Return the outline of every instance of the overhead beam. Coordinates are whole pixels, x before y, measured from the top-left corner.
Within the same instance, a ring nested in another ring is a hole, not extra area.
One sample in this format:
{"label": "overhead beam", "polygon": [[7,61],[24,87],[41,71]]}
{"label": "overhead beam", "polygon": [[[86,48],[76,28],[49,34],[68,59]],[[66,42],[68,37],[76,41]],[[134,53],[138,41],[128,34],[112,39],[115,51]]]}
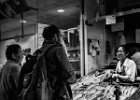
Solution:
{"label": "overhead beam", "polygon": [[[0,40],[3,41],[10,40],[11,39],[15,39],[15,35],[14,37],[10,37],[2,39]],[[32,33],[24,35],[24,37],[26,37],[34,35],[34,33]],[[22,35],[18,35],[20,36],[16,36],[16,38],[22,38]]]}
{"label": "overhead beam", "polygon": [[105,17],[112,16],[118,17],[123,16],[131,14],[138,13],[140,12],[140,8],[136,8],[138,9],[127,10],[129,11],[124,11],[112,14],[103,16],[97,17],[98,20],[102,20],[107,18]]}
{"label": "overhead beam", "polygon": [[93,25],[93,23],[103,20],[105,20],[108,16],[119,17],[132,14],[139,13],[140,13],[140,8],[136,8],[138,9],[127,10],[129,11],[124,11],[112,14],[108,15],[101,16],[97,16],[94,18],[90,20],[88,18],[85,22],[85,24],[91,26]]}
{"label": "overhead beam", "polygon": [[[5,32],[0,33],[3,34],[1,36],[1,40],[3,40],[3,39],[17,36],[22,36],[22,33],[21,28],[15,28],[17,29],[13,29]],[[36,32],[36,24],[31,24],[33,25],[29,25],[25,27],[24,28],[24,36],[31,34],[29,33],[35,34]]]}

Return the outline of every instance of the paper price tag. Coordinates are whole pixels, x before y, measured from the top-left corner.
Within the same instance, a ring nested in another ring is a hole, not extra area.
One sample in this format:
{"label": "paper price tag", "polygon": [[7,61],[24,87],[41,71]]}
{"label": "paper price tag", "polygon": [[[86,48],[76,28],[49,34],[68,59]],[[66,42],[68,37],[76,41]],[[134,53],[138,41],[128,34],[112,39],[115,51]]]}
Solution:
{"label": "paper price tag", "polygon": [[116,22],[116,17],[114,16],[107,16],[106,19],[106,25],[113,24],[117,23]]}

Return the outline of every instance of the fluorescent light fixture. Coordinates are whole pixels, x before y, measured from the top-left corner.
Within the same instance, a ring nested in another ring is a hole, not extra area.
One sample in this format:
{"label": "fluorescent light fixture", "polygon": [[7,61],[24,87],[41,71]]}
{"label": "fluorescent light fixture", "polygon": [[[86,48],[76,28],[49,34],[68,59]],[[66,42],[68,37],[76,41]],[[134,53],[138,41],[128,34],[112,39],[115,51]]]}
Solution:
{"label": "fluorescent light fixture", "polygon": [[26,23],[26,20],[20,20],[20,23]]}
{"label": "fluorescent light fixture", "polygon": [[57,12],[61,12],[59,13],[66,11],[63,9],[58,9]]}

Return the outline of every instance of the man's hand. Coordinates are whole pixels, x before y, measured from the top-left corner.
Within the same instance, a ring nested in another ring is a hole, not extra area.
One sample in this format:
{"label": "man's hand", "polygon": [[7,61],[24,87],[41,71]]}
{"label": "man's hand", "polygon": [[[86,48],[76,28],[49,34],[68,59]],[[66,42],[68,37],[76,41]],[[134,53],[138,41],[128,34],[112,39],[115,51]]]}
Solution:
{"label": "man's hand", "polygon": [[116,72],[117,71],[111,70],[110,69],[110,73],[115,74]]}
{"label": "man's hand", "polygon": [[114,74],[113,73],[112,78],[118,78],[119,74]]}

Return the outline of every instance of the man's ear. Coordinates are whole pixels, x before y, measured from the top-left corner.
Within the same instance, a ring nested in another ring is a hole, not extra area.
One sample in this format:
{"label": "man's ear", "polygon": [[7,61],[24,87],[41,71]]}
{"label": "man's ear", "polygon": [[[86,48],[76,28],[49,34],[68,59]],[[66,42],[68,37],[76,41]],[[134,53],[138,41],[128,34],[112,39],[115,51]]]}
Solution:
{"label": "man's ear", "polygon": [[60,42],[60,38],[58,34],[55,34],[54,37],[57,42]]}
{"label": "man's ear", "polygon": [[54,34],[53,39],[57,41],[57,36],[58,35]]}
{"label": "man's ear", "polygon": [[129,56],[129,52],[127,52],[126,54],[127,58]]}
{"label": "man's ear", "polygon": [[16,59],[16,56],[13,52],[12,57],[14,59]]}

